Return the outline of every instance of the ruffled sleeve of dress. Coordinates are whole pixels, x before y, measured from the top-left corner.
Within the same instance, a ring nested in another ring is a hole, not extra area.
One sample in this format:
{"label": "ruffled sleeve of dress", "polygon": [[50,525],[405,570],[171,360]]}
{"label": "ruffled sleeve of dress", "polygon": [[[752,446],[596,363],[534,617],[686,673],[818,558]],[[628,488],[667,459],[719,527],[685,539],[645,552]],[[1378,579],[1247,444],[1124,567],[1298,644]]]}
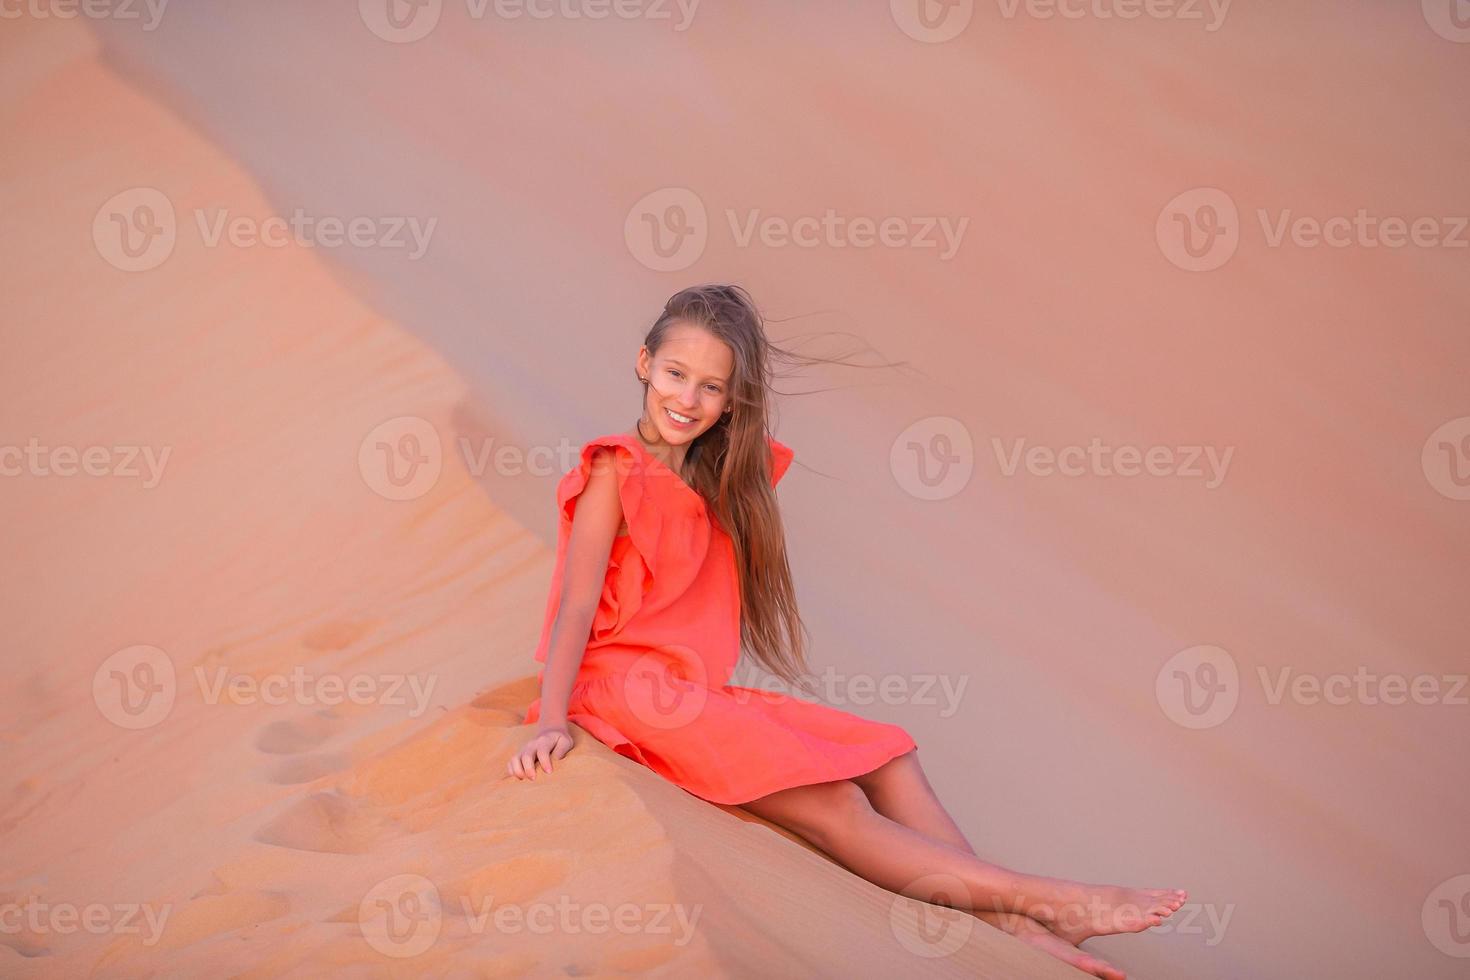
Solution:
{"label": "ruffled sleeve of dress", "polygon": [[776,485],[789,468],[794,456],[793,450],[767,434],[767,441],[771,452],[770,465],[772,486]]}
{"label": "ruffled sleeve of dress", "polygon": [[590,440],[582,448],[579,461],[561,480],[556,492],[560,532],[569,535],[578,498],[589,482],[592,471],[594,455],[599,448],[609,449],[609,455],[605,457],[617,477],[623,517],[628,526],[628,535],[641,553],[651,573],[655,571],[662,527],[656,497],[657,486],[650,481],[651,471],[644,456],[630,445],[631,436],[611,435]]}
{"label": "ruffled sleeve of dress", "polygon": [[618,480],[619,496],[627,532],[614,538],[601,597],[595,612],[587,649],[618,641],[632,618],[651,601],[656,587],[662,604],[675,600],[694,583],[711,543],[711,525],[703,498],[654,457],[630,434],[615,434],[592,439],[582,447],[578,464],[564,475],[556,491],[559,520],[557,558],[535,659],[544,664],[560,600],[573,518],[577,502],[592,473],[597,447],[606,447],[612,454],[606,458]]}
{"label": "ruffled sleeve of dress", "polygon": [[[639,610],[656,577],[665,525],[656,499],[660,492],[644,456],[631,443],[631,436],[611,435],[592,439],[582,447],[577,464],[564,475],[556,489],[559,529],[556,561],[535,660],[544,663],[548,654],[552,629],[560,605],[573,519],[577,503],[591,476],[595,465],[609,465],[617,478],[623,518],[629,531],[614,538],[601,594],[589,636],[589,647],[616,635]],[[594,460],[600,447],[609,450],[598,464]]]}

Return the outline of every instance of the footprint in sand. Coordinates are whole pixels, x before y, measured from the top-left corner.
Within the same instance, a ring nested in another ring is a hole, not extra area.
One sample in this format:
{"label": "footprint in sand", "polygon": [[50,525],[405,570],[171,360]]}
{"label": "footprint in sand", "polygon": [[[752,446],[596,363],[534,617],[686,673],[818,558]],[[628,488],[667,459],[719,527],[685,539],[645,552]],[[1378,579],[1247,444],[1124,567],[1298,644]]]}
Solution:
{"label": "footprint in sand", "polygon": [[477,695],[470,705],[474,722],[482,726],[511,727],[523,724],[527,708],[539,695],[539,682],[532,676],[502,685]]}
{"label": "footprint in sand", "polygon": [[472,916],[493,905],[528,905],[540,896],[554,891],[565,883],[575,868],[575,857],[570,851],[547,851],[519,855],[488,864],[445,888],[446,910],[449,914]]}
{"label": "footprint in sand", "polygon": [[347,756],[333,753],[317,754],[305,755],[284,759],[273,768],[268,777],[270,782],[280,785],[295,785],[309,783],[330,774],[341,771],[347,764]]}
{"label": "footprint in sand", "polygon": [[158,955],[178,950],[210,937],[227,933],[244,933],[288,914],[292,905],[284,893],[263,891],[216,894],[213,889],[207,889],[185,903],[167,905],[168,917],[158,923],[161,927],[152,944],[145,945],[143,936],[133,935],[120,937],[108,946],[93,968],[93,975],[150,975],[158,968]]}
{"label": "footprint in sand", "polygon": [[259,751],[269,754],[285,755],[303,753],[321,744],[338,732],[346,721],[331,709],[325,709],[295,720],[273,722],[261,729],[255,740],[255,746]]}
{"label": "footprint in sand", "polygon": [[0,946],[11,948],[22,957],[34,958],[52,955],[52,951],[46,943],[44,935],[35,931],[27,924],[24,908],[29,899],[38,899],[38,896],[0,893],[0,909],[15,909],[11,917],[11,924],[4,928],[0,928]]}
{"label": "footprint in sand", "polygon": [[254,839],[263,843],[299,850],[326,853],[355,854],[368,852],[379,841],[393,834],[393,825],[355,800],[337,792],[319,792],[299,800],[256,832]]}
{"label": "footprint in sand", "polygon": [[303,645],[308,649],[316,651],[335,651],[344,649],[363,636],[379,624],[379,620],[363,619],[361,620],[342,620],[320,624],[307,631],[301,638]]}

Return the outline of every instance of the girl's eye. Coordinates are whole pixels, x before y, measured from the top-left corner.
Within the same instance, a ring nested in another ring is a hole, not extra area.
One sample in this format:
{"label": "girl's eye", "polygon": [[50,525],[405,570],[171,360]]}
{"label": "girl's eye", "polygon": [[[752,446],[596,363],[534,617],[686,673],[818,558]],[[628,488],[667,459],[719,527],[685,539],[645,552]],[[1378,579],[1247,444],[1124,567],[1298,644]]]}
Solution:
{"label": "girl's eye", "polygon": [[[717,385],[712,384],[704,386],[711,393],[717,395],[722,393],[720,387]],[[666,372],[677,378],[681,378],[682,376],[678,370],[670,368]]]}

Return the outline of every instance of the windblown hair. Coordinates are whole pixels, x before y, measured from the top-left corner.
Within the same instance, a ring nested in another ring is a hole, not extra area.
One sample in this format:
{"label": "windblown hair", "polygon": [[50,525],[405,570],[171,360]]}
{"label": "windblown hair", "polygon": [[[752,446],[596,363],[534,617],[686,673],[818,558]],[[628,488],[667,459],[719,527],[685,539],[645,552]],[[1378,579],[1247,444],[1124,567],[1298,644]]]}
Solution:
{"label": "windblown hair", "polygon": [[738,285],[710,284],[684,289],[672,296],[643,340],[652,357],[656,355],[672,325],[686,323],[706,329],[730,348],[735,364],[728,389],[734,408],[694,441],[685,462],[685,477],[706,501],[718,523],[732,538],[739,582],[742,646],[766,669],[796,687],[803,687],[802,675],[807,673],[805,627],[797,607],[782,521],[771,479],[767,413],[772,400],[772,361],[779,357],[799,357],[772,344],[766,337],[764,319],[748,293]]}

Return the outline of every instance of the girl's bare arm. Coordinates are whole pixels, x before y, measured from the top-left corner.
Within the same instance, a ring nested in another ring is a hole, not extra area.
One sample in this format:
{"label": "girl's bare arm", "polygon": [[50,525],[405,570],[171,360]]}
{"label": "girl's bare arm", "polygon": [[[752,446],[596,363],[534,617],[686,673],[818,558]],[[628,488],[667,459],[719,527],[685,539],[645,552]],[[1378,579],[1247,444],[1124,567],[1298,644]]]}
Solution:
{"label": "girl's bare arm", "polygon": [[571,690],[580,666],[606,576],[613,540],[622,519],[614,451],[604,447],[594,448],[588,481],[575,503],[558,610],[552,629],[542,681],[539,729],[564,728]]}

